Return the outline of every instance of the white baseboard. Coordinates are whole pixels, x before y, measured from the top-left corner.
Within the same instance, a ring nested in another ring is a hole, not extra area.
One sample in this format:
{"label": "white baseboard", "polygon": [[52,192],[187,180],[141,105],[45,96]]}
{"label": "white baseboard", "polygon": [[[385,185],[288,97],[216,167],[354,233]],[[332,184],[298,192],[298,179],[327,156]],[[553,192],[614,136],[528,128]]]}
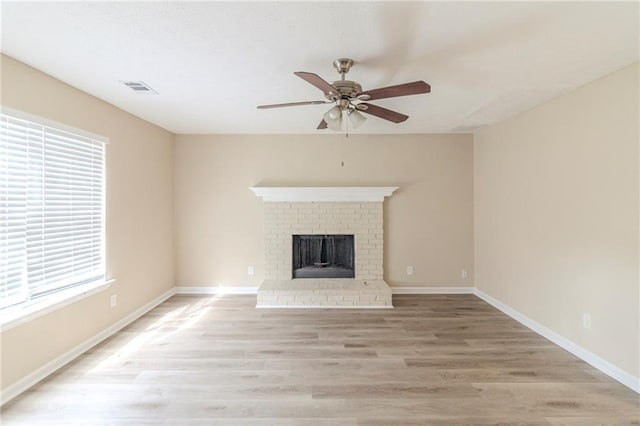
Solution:
{"label": "white baseboard", "polygon": [[400,294],[474,294],[474,287],[394,287],[390,286],[393,295]]}
{"label": "white baseboard", "polygon": [[230,294],[246,294],[253,295],[257,294],[258,287],[227,287],[223,286],[209,287],[199,287],[195,286],[191,287],[187,286],[179,286],[175,288],[175,294],[184,295],[207,295]]}
{"label": "white baseboard", "polygon": [[3,405],[73,360],[96,345],[131,323],[169,298],[175,294],[175,288],[173,288],[159,296],[115,323],[72,349],[49,362],[3,390],[0,399],[0,405]]}
{"label": "white baseboard", "polygon": [[533,320],[523,314],[492,297],[475,287],[475,295],[517,321],[571,353],[634,391],[640,394],[640,378],[634,376],[569,340],[548,328]]}

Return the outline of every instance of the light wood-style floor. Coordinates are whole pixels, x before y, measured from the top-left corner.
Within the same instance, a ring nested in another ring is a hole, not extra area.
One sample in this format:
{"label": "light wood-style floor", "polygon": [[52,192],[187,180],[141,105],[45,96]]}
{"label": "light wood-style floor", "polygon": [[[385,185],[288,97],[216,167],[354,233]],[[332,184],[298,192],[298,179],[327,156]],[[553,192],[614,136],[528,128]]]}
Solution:
{"label": "light wood-style floor", "polygon": [[80,425],[146,425],[151,424],[256,426],[275,425],[492,425],[496,424],[559,425],[640,425],[640,396],[471,295],[394,296],[394,310],[343,310],[255,309],[255,296],[174,297],[10,403],[2,410],[3,425],[75,424]]}

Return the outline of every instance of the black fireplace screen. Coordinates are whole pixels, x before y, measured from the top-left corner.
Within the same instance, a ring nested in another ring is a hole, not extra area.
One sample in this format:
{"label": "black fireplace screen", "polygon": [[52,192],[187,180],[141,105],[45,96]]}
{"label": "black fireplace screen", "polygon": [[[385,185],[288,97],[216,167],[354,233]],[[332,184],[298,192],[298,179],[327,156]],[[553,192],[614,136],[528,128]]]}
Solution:
{"label": "black fireplace screen", "polygon": [[293,235],[293,278],[355,278],[354,235]]}

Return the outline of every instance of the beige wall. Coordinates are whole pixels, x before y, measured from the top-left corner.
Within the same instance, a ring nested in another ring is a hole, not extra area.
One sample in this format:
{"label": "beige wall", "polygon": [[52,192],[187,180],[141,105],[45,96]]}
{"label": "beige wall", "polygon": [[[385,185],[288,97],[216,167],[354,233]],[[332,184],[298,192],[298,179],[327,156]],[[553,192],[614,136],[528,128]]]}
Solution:
{"label": "beige wall", "polygon": [[[4,389],[29,373],[86,340],[174,286],[173,217],[173,134],[163,130],[6,56],[1,56],[1,105],[6,106],[111,138],[107,150],[107,276],[117,280],[110,289],[72,304],[62,309],[1,333],[1,382]],[[109,298],[111,294],[118,294],[118,306],[110,309]]]}
{"label": "beige wall", "polygon": [[[264,276],[263,202],[247,188],[253,186],[400,186],[399,190],[384,203],[385,233],[384,278],[391,286],[472,286],[473,277],[472,135],[351,135],[347,140],[341,135],[237,135],[177,136],[175,157],[177,271],[176,286],[259,286]],[[256,274],[247,277],[248,265],[254,265]],[[414,266],[414,276],[406,276],[407,265]],[[464,267],[469,271],[469,278],[463,280],[460,273]]]}
{"label": "beige wall", "polygon": [[[635,64],[521,115],[478,132],[474,139],[475,251],[476,286],[486,293],[635,376],[640,376],[639,330],[639,204],[638,147],[639,143],[638,68]],[[583,329],[582,313],[589,313],[592,318],[592,330]]]}

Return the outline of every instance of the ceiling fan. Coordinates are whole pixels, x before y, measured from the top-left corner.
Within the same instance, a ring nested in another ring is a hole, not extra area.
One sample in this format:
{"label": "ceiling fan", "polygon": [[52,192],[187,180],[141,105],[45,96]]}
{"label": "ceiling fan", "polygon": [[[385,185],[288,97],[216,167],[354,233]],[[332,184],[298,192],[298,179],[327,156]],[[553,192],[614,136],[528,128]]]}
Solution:
{"label": "ceiling fan", "polygon": [[321,90],[327,100],[309,101],[264,105],[259,105],[257,109],[265,109],[305,105],[334,104],[324,115],[317,129],[341,130],[343,113],[347,115],[355,129],[367,120],[360,112],[372,115],[395,123],[399,123],[407,120],[408,116],[385,108],[368,103],[366,101],[425,93],[430,93],[430,85],[423,81],[419,81],[364,91],[359,83],[344,79],[354,63],[353,59],[341,58],[334,61],[333,65],[341,76],[341,79],[330,84],[314,73],[304,72],[294,72],[294,74]]}

